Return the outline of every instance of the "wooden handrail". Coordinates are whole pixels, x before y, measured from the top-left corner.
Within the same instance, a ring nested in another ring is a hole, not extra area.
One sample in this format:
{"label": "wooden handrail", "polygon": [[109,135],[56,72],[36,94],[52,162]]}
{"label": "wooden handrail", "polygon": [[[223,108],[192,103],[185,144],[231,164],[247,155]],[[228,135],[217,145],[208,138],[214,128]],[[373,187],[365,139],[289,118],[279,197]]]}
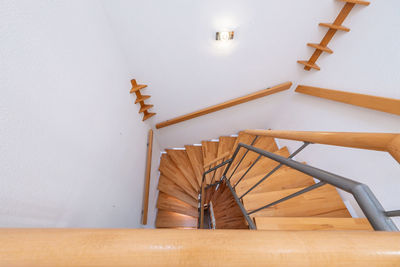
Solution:
{"label": "wooden handrail", "polygon": [[0,266],[14,266],[45,267],[65,266],[82,267],[90,266],[94,267],[151,266],[225,266],[233,267],[240,266],[338,266],[398,266],[400,259],[400,232],[332,231],[260,231],[238,230],[189,230],[161,229],[156,230],[144,229],[0,229]]}
{"label": "wooden handrail", "polygon": [[318,97],[349,104],[372,109],[389,113],[393,114],[400,115],[400,99],[395,99],[355,93],[341,91],[308,86],[304,85],[300,85],[296,87],[296,92]]}
{"label": "wooden handrail", "polygon": [[204,165],[204,169],[205,169],[209,166],[219,161],[224,159],[224,158],[229,156],[230,155],[230,151],[227,152],[223,154],[211,161],[205,164]]}
{"label": "wooden handrail", "polygon": [[152,149],[153,145],[153,131],[154,130],[150,129],[148,134],[147,157],[146,161],[145,180],[145,185],[143,201],[142,220],[142,224],[145,225],[147,224],[148,211],[149,195],[150,182],[151,172]]}
{"label": "wooden handrail", "polygon": [[389,152],[395,160],[396,159],[400,164],[400,133],[368,133],[346,132],[325,132],[291,131],[263,130],[246,130],[245,132],[249,134],[256,135],[266,136],[285,139],[309,142],[314,143],[331,145],[356,148]]}
{"label": "wooden handrail", "polygon": [[174,118],[160,123],[156,124],[156,128],[158,129],[172,125],[181,122],[201,116],[227,108],[240,104],[272,94],[289,89],[293,83],[287,82],[282,84],[266,89],[241,97],[230,100],[216,105],[199,110],[191,113]]}

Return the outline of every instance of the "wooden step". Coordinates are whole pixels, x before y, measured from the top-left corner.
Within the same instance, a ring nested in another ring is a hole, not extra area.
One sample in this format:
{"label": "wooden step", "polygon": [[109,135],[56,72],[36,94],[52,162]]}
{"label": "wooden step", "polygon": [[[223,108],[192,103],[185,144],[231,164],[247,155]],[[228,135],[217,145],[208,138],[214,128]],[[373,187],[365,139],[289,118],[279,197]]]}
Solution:
{"label": "wooden step", "polygon": [[373,231],[372,227],[366,218],[334,218],[312,217],[255,217],[254,219],[256,224],[257,230],[280,230],[284,231],[291,230],[301,231],[320,230],[366,230]]}
{"label": "wooden step", "polygon": [[326,27],[331,29],[344,31],[349,33],[350,29],[344,26],[340,25],[338,25],[330,23],[319,23],[319,26]]}
{"label": "wooden step", "polygon": [[[230,154],[231,150],[232,150],[237,138],[236,137],[226,136],[223,136],[219,137],[219,143],[217,157],[218,158],[227,153],[229,153],[226,157],[222,158],[224,159],[219,161],[213,166],[220,164],[230,158]],[[221,178],[226,166],[219,168],[216,172],[215,179],[219,179]]]}
{"label": "wooden step", "polygon": [[170,211],[183,214],[185,215],[192,216],[197,218],[198,216],[198,209],[172,196],[162,192],[160,192],[158,196],[157,207],[159,209]]}
{"label": "wooden step", "polygon": [[153,116],[157,114],[155,113],[146,113],[148,114],[145,113],[142,120],[144,121],[152,117]]}
{"label": "wooden step", "polygon": [[312,69],[320,70],[320,67],[316,64],[314,64],[316,63],[312,64],[307,61],[299,60],[297,62],[300,64],[305,65],[307,67],[314,68]]}
{"label": "wooden step", "polygon": [[164,175],[174,182],[176,184],[183,189],[183,191],[190,195],[191,196],[195,199],[197,199],[199,193],[195,191],[189,182],[179,169],[177,167],[170,157],[166,154],[162,154],[160,164],[159,171]]}
{"label": "wooden step", "polygon": [[186,203],[195,208],[199,207],[198,206],[198,200],[187,194],[182,188],[175,184],[175,183],[165,176],[161,174],[159,179],[158,188],[159,191],[165,193],[178,199]]}
{"label": "wooden step", "polygon": [[151,104],[146,104],[144,105],[143,105],[139,111],[139,113],[141,113],[155,106]]}
{"label": "wooden step", "polygon": [[174,212],[167,211],[159,209],[157,214],[156,223],[156,228],[197,228],[197,220],[195,217],[189,216]]}
{"label": "wooden step", "polygon": [[332,54],[334,52],[331,49],[325,46],[319,45],[321,44],[313,43],[307,43],[307,46],[309,46],[322,51]]}
{"label": "wooden step", "polygon": [[142,89],[146,88],[148,86],[146,85],[135,85],[137,86],[133,86],[130,91],[130,93],[133,93],[141,90]]}
{"label": "wooden step", "polygon": [[150,98],[152,96],[148,95],[142,95],[141,97],[136,99],[135,104],[137,104],[137,103],[145,101],[145,100]]}
{"label": "wooden step", "polygon": [[[315,184],[314,179],[310,176],[301,172],[286,166],[282,166],[279,170],[275,172],[250,192],[250,194],[264,192],[278,191],[288,189],[303,187],[307,187]],[[238,195],[241,196],[264,177],[269,172],[266,172],[249,179],[245,178],[241,181],[235,189]]]}
{"label": "wooden step", "polygon": [[[335,188],[330,185],[325,185],[273,206],[250,215],[253,217],[308,217],[312,216],[319,217],[351,217],[340,196]],[[304,188],[296,188],[294,189],[289,189],[264,193],[258,193],[246,195],[242,200],[247,211],[252,211],[296,192]]]}
{"label": "wooden step", "polygon": [[[247,168],[241,170],[234,173],[231,179],[231,184],[236,184],[241,177],[246,173],[245,177],[241,181],[246,180],[262,174],[265,175],[279,165],[279,163],[266,157],[262,157],[252,168],[252,169],[247,172]],[[284,147],[279,150],[272,153],[285,157],[288,157],[290,154],[287,148],[288,147]],[[227,176],[228,178],[231,176]]]}
{"label": "wooden step", "polygon": [[194,172],[197,178],[197,180],[199,187],[201,186],[202,176],[204,171],[203,166],[203,157],[202,146],[187,145],[185,148],[187,155],[189,159]]}
{"label": "wooden step", "polygon": [[[204,163],[210,162],[213,160],[217,157],[219,142],[209,141],[202,141],[202,145],[203,159]],[[214,175],[214,173],[213,172],[206,175],[206,181],[209,185]],[[209,169],[211,167],[208,167],[205,171]]]}
{"label": "wooden step", "polygon": [[338,0],[343,2],[357,4],[367,6],[371,3],[367,1],[357,0]]}
{"label": "wooden step", "polygon": [[199,192],[200,186],[198,183],[197,179],[188,156],[185,150],[177,150],[169,149],[165,151],[167,152],[167,154],[172,160],[188,181],[196,192]]}

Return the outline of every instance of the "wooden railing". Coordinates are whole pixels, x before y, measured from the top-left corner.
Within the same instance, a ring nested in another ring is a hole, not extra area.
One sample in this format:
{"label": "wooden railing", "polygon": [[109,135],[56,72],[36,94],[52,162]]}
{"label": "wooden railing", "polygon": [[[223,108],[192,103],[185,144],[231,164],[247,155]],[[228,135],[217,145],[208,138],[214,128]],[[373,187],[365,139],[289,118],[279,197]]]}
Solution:
{"label": "wooden railing", "polygon": [[152,151],[153,143],[153,130],[150,129],[149,132],[148,136],[147,153],[146,163],[145,178],[145,184],[143,201],[142,220],[142,224],[145,225],[147,224],[148,211],[149,193],[150,184],[151,170]]}
{"label": "wooden railing", "polygon": [[400,115],[400,99],[395,99],[362,94],[321,88],[308,86],[304,85],[300,85],[296,87],[296,92],[322,98],[349,104],[362,107],[376,110],[393,114]]}
{"label": "wooden railing", "polygon": [[157,124],[156,127],[158,129],[172,125],[181,122],[201,116],[227,108],[240,104],[256,99],[282,91],[287,90],[291,87],[292,83],[291,82],[287,82],[282,84],[266,89],[241,97],[230,100],[216,105],[199,110],[191,113],[174,118]]}
{"label": "wooden railing", "polygon": [[95,267],[150,266],[227,266],[231,267],[242,266],[360,266],[398,266],[400,259],[400,233],[386,232],[340,231],[272,231],[224,230],[172,230],[128,229],[0,229],[0,266],[14,266],[45,267],[68,266],[78,267],[89,266]]}
{"label": "wooden railing", "polygon": [[338,146],[348,147],[381,151],[385,151],[391,154],[393,158],[397,160],[400,164],[400,133],[368,133],[346,132],[318,132],[296,131],[259,130],[246,130],[245,132],[249,134],[278,138],[301,141]]}

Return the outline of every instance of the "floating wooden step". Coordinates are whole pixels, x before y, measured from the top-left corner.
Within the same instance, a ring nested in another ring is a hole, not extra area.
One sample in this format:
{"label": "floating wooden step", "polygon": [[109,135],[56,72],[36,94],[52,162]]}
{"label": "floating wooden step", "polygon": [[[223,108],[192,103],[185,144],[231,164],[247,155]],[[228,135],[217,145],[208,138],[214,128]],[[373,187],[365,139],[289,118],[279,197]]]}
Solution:
{"label": "floating wooden step", "polygon": [[201,186],[202,176],[204,171],[203,166],[203,160],[202,147],[200,146],[189,145],[184,147],[188,156],[194,172],[197,178],[197,180],[199,187]]}
{"label": "floating wooden step", "polygon": [[143,105],[139,111],[139,113],[144,113],[142,112],[146,111],[151,108],[155,106],[153,105],[145,105],[147,104]]}
{"label": "floating wooden step", "polygon": [[148,95],[142,95],[142,97],[136,99],[135,104],[137,104],[137,103],[145,101],[145,100],[150,98],[152,96]]}
{"label": "floating wooden step", "polygon": [[348,28],[343,26],[342,24],[352,9],[356,4],[364,5],[365,6],[369,5],[369,2],[365,1],[357,0],[341,0],[342,2],[346,2],[345,4],[336,18],[333,23],[319,23],[319,25],[328,28],[327,32],[319,44],[309,44],[307,45],[315,48],[314,52],[308,61],[296,61],[300,64],[304,65],[304,69],[308,71],[312,69],[320,70],[320,68],[315,64],[322,52],[332,53],[332,51],[327,47],[329,43],[332,39],[335,34],[338,30],[349,32],[351,30]]}
{"label": "floating wooden step", "polygon": [[130,91],[130,93],[132,93],[140,91],[140,90],[145,88],[148,86],[146,85],[137,85],[133,87],[132,87]]}
{"label": "floating wooden step", "polygon": [[348,3],[358,4],[362,5],[367,6],[371,3],[367,1],[357,0],[338,0],[340,1]]}
{"label": "floating wooden step", "polygon": [[200,187],[197,181],[197,179],[187,154],[185,150],[181,150],[167,149],[166,151],[168,156],[169,156],[176,165],[177,167],[189,182],[193,188],[196,192],[199,192]]}
{"label": "floating wooden step", "polygon": [[194,217],[198,218],[198,209],[174,197],[162,192],[160,192],[158,196],[157,204],[157,208],[163,210],[175,212]]}
{"label": "floating wooden step", "polygon": [[307,43],[307,46],[309,46],[322,51],[332,54],[334,52],[329,48],[316,43]]}
{"label": "floating wooden step", "polygon": [[331,29],[344,31],[349,32],[350,30],[350,29],[341,25],[337,25],[330,23],[319,23],[319,26],[326,27]]}
{"label": "floating wooden step", "polygon": [[296,61],[300,64],[302,64],[306,66],[307,67],[312,68],[318,70],[320,70],[320,67],[314,63],[315,64],[310,63],[306,61],[298,60],[300,61]]}
{"label": "floating wooden step", "polygon": [[[204,162],[210,162],[214,160],[217,157],[219,142],[209,141],[202,141],[202,145],[203,157]],[[214,176],[214,174],[213,172],[206,174],[206,180],[207,184],[210,184],[211,181]],[[211,168],[215,166],[211,166],[206,169],[204,171],[208,170],[211,167]]]}
{"label": "floating wooden step", "polygon": [[299,231],[322,230],[324,231],[329,230],[366,230],[373,231],[372,227],[366,218],[334,218],[312,217],[254,217],[257,229],[258,230],[266,230]]}
{"label": "floating wooden step", "polygon": [[146,112],[145,113],[142,120],[144,121],[150,118],[151,118],[151,117],[156,115],[156,113],[152,113]]}
{"label": "floating wooden step", "polygon": [[[330,185],[325,185],[318,188],[270,207],[251,214],[252,217],[345,217],[351,217],[340,196],[335,188]],[[294,188],[285,190],[262,193],[251,194],[247,195],[242,199],[246,210],[251,211],[259,208],[296,192],[305,188]]]}
{"label": "floating wooden step", "polygon": [[156,227],[159,228],[197,228],[197,220],[195,217],[189,216],[174,212],[166,211],[160,209],[157,214],[156,223]]}
{"label": "floating wooden step", "polygon": [[158,187],[157,189],[161,192],[163,192],[180,200],[190,205],[195,208],[197,208],[198,204],[198,200],[194,198],[186,193],[181,187],[176,184],[171,180],[165,176],[161,174],[159,180]]}

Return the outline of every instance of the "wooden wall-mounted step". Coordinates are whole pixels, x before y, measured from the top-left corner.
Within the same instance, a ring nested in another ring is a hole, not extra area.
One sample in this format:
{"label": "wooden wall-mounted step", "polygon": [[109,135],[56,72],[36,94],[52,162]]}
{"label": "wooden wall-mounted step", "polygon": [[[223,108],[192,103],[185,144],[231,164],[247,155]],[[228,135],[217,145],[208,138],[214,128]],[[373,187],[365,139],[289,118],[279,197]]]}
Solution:
{"label": "wooden wall-mounted step", "polygon": [[312,69],[320,70],[320,67],[316,63],[320,55],[324,52],[329,53],[333,53],[333,51],[327,47],[327,46],[332,39],[335,34],[338,30],[348,32],[350,31],[350,29],[342,25],[343,22],[350,12],[355,5],[357,4],[366,6],[370,3],[366,1],[356,0],[341,0],[339,1],[346,2],[342,9],[338,15],[333,23],[319,23],[319,26],[326,27],[329,29],[319,44],[308,43],[307,45],[316,49],[308,61],[300,60],[296,61],[300,64],[304,65],[304,69],[308,71]]}
{"label": "wooden wall-mounted step", "polygon": [[148,110],[155,106],[153,105],[145,104],[145,102],[143,102],[151,97],[152,96],[146,95],[142,95],[140,90],[141,90],[147,87],[147,85],[143,85],[137,84],[136,80],[134,79],[131,80],[132,87],[130,91],[130,93],[135,93],[136,95],[136,97],[135,104],[139,103],[141,108],[140,107],[139,113],[144,113],[143,120],[144,121],[150,118],[155,115],[157,114],[155,113],[149,112]]}

